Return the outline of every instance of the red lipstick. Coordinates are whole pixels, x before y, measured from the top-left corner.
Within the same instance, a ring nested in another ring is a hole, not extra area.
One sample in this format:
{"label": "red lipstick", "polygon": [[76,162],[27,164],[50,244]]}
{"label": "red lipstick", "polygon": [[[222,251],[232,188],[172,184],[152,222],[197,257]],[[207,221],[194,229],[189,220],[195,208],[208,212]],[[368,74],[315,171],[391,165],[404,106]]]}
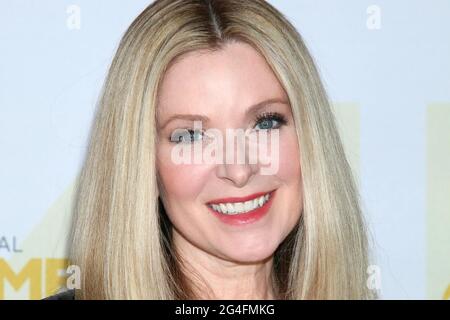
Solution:
{"label": "red lipstick", "polygon": [[261,192],[250,195],[243,197],[233,197],[218,199],[213,200],[207,203],[208,204],[230,203],[237,202],[244,202],[249,201],[269,193],[273,192],[274,190],[267,192]]}

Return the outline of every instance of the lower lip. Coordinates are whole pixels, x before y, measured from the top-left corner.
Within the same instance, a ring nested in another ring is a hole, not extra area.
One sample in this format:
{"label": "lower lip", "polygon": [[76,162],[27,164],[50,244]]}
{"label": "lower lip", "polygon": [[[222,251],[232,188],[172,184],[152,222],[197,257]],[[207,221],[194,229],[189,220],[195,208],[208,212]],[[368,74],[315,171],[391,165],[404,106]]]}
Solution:
{"label": "lower lip", "polygon": [[269,193],[269,199],[263,206],[251,211],[245,213],[230,215],[220,213],[212,209],[211,207],[207,206],[210,211],[223,222],[230,225],[246,225],[254,222],[260,219],[265,216],[270,208],[274,198],[276,189]]}

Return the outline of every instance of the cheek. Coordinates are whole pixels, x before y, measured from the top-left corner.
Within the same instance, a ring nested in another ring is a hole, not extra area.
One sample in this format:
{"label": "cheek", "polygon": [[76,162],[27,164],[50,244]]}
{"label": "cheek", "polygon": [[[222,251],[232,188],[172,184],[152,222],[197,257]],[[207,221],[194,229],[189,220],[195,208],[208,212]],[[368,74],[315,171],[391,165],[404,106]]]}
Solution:
{"label": "cheek", "polygon": [[298,143],[296,134],[293,130],[287,132],[280,137],[279,152],[279,167],[277,175],[279,179],[283,180],[286,184],[287,183],[301,182],[301,169],[300,164]]}
{"label": "cheek", "polygon": [[171,159],[171,146],[163,146],[158,149],[157,167],[162,189],[165,191],[166,198],[169,202],[168,205],[171,206],[175,204],[174,201],[178,203],[192,201],[200,194],[207,179],[206,180],[207,169],[200,165],[178,164],[174,163]]}
{"label": "cheek", "polygon": [[282,219],[277,222],[280,223],[280,229],[283,230],[283,236],[287,236],[294,226],[300,217],[303,205],[303,198],[302,181],[300,160],[298,143],[296,134],[293,130],[287,133],[280,141],[280,165],[277,177],[283,185],[284,192],[280,194],[281,198],[281,202],[279,202],[281,212],[283,212],[286,218],[285,220]]}

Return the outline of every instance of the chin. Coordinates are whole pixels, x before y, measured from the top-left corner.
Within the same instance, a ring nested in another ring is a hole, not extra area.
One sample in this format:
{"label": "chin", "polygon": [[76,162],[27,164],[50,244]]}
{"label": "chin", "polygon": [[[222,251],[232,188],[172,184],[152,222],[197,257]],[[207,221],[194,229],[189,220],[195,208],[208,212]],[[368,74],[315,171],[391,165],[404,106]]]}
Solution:
{"label": "chin", "polygon": [[256,246],[248,246],[232,247],[222,251],[227,260],[239,263],[254,263],[263,261],[270,258],[275,253],[277,246],[271,245],[267,244]]}

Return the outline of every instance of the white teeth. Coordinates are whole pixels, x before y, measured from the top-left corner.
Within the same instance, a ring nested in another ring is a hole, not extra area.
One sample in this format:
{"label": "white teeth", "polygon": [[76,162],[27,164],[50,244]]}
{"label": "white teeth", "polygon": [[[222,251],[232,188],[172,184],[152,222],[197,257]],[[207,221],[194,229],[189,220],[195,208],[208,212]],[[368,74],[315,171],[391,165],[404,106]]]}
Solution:
{"label": "white teeth", "polygon": [[252,201],[247,201],[244,203],[244,207],[245,211],[251,211],[254,207],[253,203],[255,202]]}
{"label": "white teeth", "polygon": [[212,204],[211,207],[214,210],[220,213],[231,215],[249,212],[264,205],[269,199],[269,194],[265,195],[255,199],[244,202],[228,203]]}
{"label": "white teeth", "polygon": [[228,209],[227,211],[227,206],[223,204],[220,204],[219,206],[221,210],[221,212],[226,213],[227,213]]}
{"label": "white teeth", "polygon": [[240,203],[236,203],[234,204],[235,210],[238,213],[242,213],[244,210],[244,205],[241,201]]}
{"label": "white teeth", "polygon": [[259,205],[262,206],[264,203],[264,197],[261,197],[257,200],[259,201]]}

